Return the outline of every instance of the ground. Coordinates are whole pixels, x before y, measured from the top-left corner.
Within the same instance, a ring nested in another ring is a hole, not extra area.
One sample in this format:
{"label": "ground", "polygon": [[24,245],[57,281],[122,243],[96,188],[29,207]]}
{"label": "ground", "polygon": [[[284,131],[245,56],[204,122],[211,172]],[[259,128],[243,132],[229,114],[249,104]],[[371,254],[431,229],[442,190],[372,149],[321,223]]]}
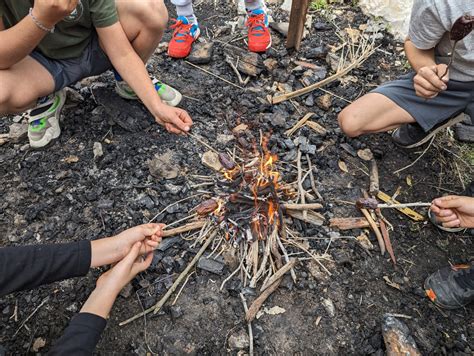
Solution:
{"label": "ground", "polygon": [[[198,182],[192,174],[215,175],[199,161],[206,148],[190,138],[170,135],[155,124],[140,104],[125,102],[114,95],[111,73],[74,85],[62,122],[62,136],[44,150],[30,150],[24,141],[0,146],[0,181],[2,196],[0,203],[0,246],[66,242],[110,236],[128,227],[146,222],[170,204],[199,192]],[[387,255],[381,257],[376,246],[369,254],[349,236],[358,236],[362,231],[332,232],[327,225],[316,227],[296,222],[293,228],[309,238],[311,250],[320,255],[327,249],[334,262],[325,264],[332,275],[325,274],[313,261],[305,260],[297,268],[297,284],[288,278],[266,302],[265,307],[281,306],[286,312],[276,315],[265,314],[253,323],[256,354],[384,354],[380,323],[384,313],[402,314],[423,354],[471,355],[474,350],[473,306],[454,311],[440,311],[423,296],[422,283],[428,274],[450,263],[466,262],[473,259],[473,241],[468,231],[456,234],[443,233],[427,222],[415,223],[397,212],[389,211],[384,214],[394,227],[391,237],[398,263],[394,266]],[[328,111],[321,110],[314,102],[324,93],[320,91],[278,105],[270,106],[266,100],[274,81],[285,83],[297,90],[304,71],[295,69],[294,59],[329,67],[324,58],[311,58],[310,52],[322,45],[339,45],[334,29],[355,28],[369,20],[349,3],[313,13],[313,24],[299,53],[288,53],[279,34],[273,32],[274,46],[262,59],[273,58],[279,65],[274,69],[264,71],[241,90],[182,62],[170,59],[163,53],[156,53],[149,66],[150,71],[186,95],[181,106],[189,111],[195,122],[193,131],[217,149],[234,148],[235,140],[227,143],[215,139],[222,134],[231,135],[231,129],[241,122],[248,123],[258,136],[258,129],[274,133],[269,147],[284,160],[295,154],[284,142],[284,132],[307,112],[314,112],[317,121],[328,130],[323,137],[304,127],[293,137],[304,136],[319,149],[310,159],[317,170],[317,183],[323,198],[325,218],[359,216],[359,212],[343,201],[354,201],[368,185],[367,163],[350,155],[360,149],[369,148],[375,153],[380,172],[381,189],[391,196],[401,186],[399,201],[428,201],[441,194],[460,193],[473,175],[472,148],[458,145],[449,133],[436,140],[421,159],[397,175],[395,171],[412,163],[425,149],[406,152],[396,147],[386,133],[354,140],[344,137],[337,125],[336,114],[348,103],[335,97]],[[119,328],[118,323],[142,311],[135,290],[145,308],[155,303],[196,253],[187,241],[177,239],[172,247],[158,254],[150,270],[134,279],[132,294],[119,297],[97,350],[97,354],[222,354],[239,352],[228,338],[247,332],[237,278],[220,291],[219,287],[230,271],[218,276],[196,268],[173,308],[167,305],[158,315]],[[32,353],[40,338],[46,342],[40,353],[47,352],[86,299],[102,270],[96,269],[85,276],[0,298],[0,344],[12,354]],[[353,100],[377,85],[408,70],[400,46],[384,30],[376,44],[381,46],[362,66],[351,73],[354,80],[348,83],[334,82],[324,88],[347,100]],[[235,17],[235,10],[223,0],[217,0],[217,8],[222,9],[216,16],[213,2],[197,5],[205,39],[217,35],[212,62],[204,68],[236,84],[237,78],[224,59],[222,44],[242,35],[222,29],[226,21]],[[150,175],[148,161],[168,151],[179,177],[167,180]],[[169,208],[158,217],[161,222],[170,223],[188,215],[188,211],[201,201],[202,197],[194,198]],[[0,133],[7,132],[15,117],[0,119]],[[94,142],[102,143],[104,157],[94,158]],[[39,309],[17,333],[21,323],[40,305]],[[346,162],[348,172],[343,172],[337,164],[341,159]],[[276,10],[275,20],[284,20],[287,15]],[[399,289],[389,286],[384,277],[399,285]],[[232,44],[246,48],[240,39]],[[333,314],[328,306],[329,299],[334,306]]]}

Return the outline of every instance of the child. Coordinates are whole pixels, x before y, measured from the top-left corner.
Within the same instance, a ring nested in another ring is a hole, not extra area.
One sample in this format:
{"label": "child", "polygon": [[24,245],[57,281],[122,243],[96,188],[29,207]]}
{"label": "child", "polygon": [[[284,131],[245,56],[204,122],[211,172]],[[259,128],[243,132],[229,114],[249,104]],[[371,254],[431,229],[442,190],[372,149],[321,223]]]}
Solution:
{"label": "child", "polygon": [[85,276],[90,268],[117,263],[114,267],[105,273],[98,279],[96,287],[83,306],[79,314],[73,318],[63,335],[54,345],[50,353],[54,355],[92,355],[95,348],[106,325],[106,321],[116,298],[123,287],[127,284],[140,272],[146,269],[151,263],[153,256],[152,251],[157,248],[161,240],[163,224],[146,224],[129,229],[116,236],[93,241],[82,241],[64,244],[9,247],[0,249],[0,297],[16,291],[34,288],[38,286],[73,277]]}
{"label": "child", "polygon": [[[193,9],[192,0],[170,0],[176,6],[177,18],[176,22],[172,27],[174,30],[173,36],[169,44],[168,53],[170,57],[177,58],[185,58],[190,54],[193,42],[199,37],[200,31],[198,21]],[[267,11],[264,0],[245,0],[245,6],[247,13],[247,20],[246,24],[248,28],[248,50],[254,52],[265,52],[271,45],[271,35],[268,26],[268,20]]]}
{"label": "child", "polygon": [[[407,148],[416,147],[426,142],[439,131],[456,123],[464,118],[459,114],[464,112],[474,120],[474,31],[457,43],[454,55],[454,59],[448,73],[444,75],[449,61],[452,44],[449,37],[449,33],[455,21],[466,14],[474,15],[474,2],[470,0],[415,0],[412,13],[408,38],[405,42],[405,52],[414,72],[381,86],[357,100],[342,111],[338,118],[341,129],[347,136],[354,137],[364,134],[394,130],[392,137],[397,145]],[[461,127],[465,130],[464,140],[474,140],[474,126],[465,125]]]}
{"label": "child", "polygon": [[66,98],[63,88],[86,77],[100,74],[109,69],[115,69],[116,93],[127,99],[140,99],[157,121],[172,133],[183,134],[191,128],[192,121],[186,111],[174,107],[181,101],[181,93],[149,76],[144,64],[155,51],[168,21],[167,11],[162,0],[37,0],[33,1],[25,0],[0,0],[0,113],[17,113],[30,109],[28,135],[31,147],[36,148],[45,146],[60,135],[59,117]]}

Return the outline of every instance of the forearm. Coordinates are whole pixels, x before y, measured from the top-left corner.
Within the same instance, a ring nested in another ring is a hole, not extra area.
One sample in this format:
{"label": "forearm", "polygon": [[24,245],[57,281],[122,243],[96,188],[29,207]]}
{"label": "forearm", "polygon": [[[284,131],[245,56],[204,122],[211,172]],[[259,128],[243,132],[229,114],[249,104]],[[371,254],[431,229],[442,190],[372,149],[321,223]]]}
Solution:
{"label": "forearm", "polygon": [[81,313],[87,313],[96,315],[101,317],[107,319],[109,315],[115,301],[120,291],[115,288],[104,286],[97,286],[91,294],[81,309]]}
{"label": "forearm", "polygon": [[406,55],[409,62],[416,73],[419,69],[425,67],[436,65],[434,53],[434,49],[426,50],[421,50],[415,47],[411,41],[407,39],[404,46]]}
{"label": "forearm", "polygon": [[[45,36],[47,33],[36,25],[30,15],[26,17],[16,25],[8,29],[1,31],[0,32],[0,69],[7,69],[20,61],[32,52],[35,48]],[[3,24],[0,18],[0,30],[3,28]]]}

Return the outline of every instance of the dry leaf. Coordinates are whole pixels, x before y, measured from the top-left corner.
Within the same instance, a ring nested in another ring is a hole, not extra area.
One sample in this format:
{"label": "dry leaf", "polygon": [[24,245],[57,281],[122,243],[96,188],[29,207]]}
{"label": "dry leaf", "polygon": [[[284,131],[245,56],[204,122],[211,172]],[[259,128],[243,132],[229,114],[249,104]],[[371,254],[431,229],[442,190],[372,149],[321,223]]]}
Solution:
{"label": "dry leaf", "polygon": [[373,159],[373,155],[370,149],[369,148],[365,148],[367,149],[359,150],[357,152],[358,157],[364,160],[365,161],[369,161]]}
{"label": "dry leaf", "polygon": [[242,123],[242,124],[239,125],[233,128],[235,129],[231,130],[235,133],[239,133],[247,130],[248,129],[248,125]]}
{"label": "dry leaf", "polygon": [[401,290],[401,288],[399,284],[392,281],[390,279],[388,276],[383,276],[383,278],[387,285],[391,287],[396,289]]}
{"label": "dry leaf", "polygon": [[33,352],[37,352],[46,345],[46,340],[44,338],[38,337],[40,338],[36,338],[32,346],[32,350]]}
{"label": "dry leaf", "polygon": [[374,246],[373,246],[366,233],[362,234],[356,238],[357,242],[359,243],[361,247],[369,251],[374,249]]}
{"label": "dry leaf", "polygon": [[340,160],[338,163],[338,165],[341,171],[346,172],[344,173],[349,173],[346,163],[344,161]]}
{"label": "dry leaf", "polygon": [[63,161],[69,164],[73,163],[77,163],[79,161],[79,157],[72,155],[70,156],[65,158]]}
{"label": "dry leaf", "polygon": [[408,175],[406,178],[406,182],[408,186],[412,187],[413,183],[412,184],[412,179],[411,175]]}
{"label": "dry leaf", "polygon": [[286,311],[285,309],[278,306],[275,306],[271,308],[270,309],[266,308],[264,310],[266,314],[273,315],[277,315],[285,313]]}

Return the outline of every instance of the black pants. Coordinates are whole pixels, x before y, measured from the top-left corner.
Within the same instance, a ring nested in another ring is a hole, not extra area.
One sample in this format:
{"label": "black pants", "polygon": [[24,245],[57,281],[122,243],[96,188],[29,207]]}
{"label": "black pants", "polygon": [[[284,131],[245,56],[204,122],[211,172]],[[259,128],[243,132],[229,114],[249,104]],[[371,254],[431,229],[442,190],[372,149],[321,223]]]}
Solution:
{"label": "black pants", "polygon": [[[30,289],[45,284],[73,277],[83,276],[87,274],[91,263],[91,245],[89,240],[65,244],[27,246],[0,248],[0,297],[15,291]],[[80,313],[72,319],[62,336],[51,349],[50,354],[57,355],[91,355],[95,348],[106,325],[106,320],[96,315],[87,313]]]}

